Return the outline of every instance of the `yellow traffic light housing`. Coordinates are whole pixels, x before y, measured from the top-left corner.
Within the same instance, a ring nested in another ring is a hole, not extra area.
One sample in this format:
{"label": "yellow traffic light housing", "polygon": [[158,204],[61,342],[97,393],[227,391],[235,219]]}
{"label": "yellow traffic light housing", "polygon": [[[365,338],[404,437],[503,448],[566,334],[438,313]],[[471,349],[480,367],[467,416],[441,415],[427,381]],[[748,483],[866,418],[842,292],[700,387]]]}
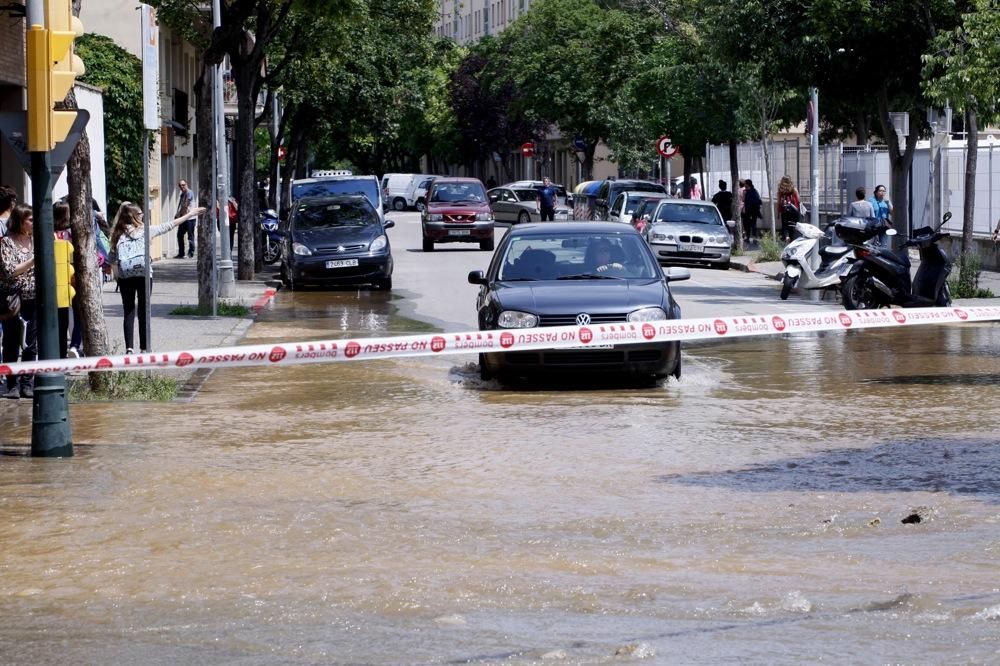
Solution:
{"label": "yellow traffic light housing", "polygon": [[55,110],[55,105],[62,102],[73,86],[77,76],[84,73],[83,63],[73,52],[73,43],[76,37],[84,32],[82,23],[72,15],[71,0],[45,0],[46,27],[32,25],[27,32],[26,46],[28,71],[28,151],[48,151],[66,139],[77,114],[77,110]]}

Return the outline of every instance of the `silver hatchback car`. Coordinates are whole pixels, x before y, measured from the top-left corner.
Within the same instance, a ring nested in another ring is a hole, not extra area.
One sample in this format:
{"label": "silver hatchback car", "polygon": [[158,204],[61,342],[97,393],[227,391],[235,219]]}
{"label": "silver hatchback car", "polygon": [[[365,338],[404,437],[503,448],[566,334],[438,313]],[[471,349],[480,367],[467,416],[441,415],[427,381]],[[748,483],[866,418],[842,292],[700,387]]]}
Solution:
{"label": "silver hatchback car", "polygon": [[645,230],[646,239],[660,263],[706,263],[714,267],[725,270],[729,268],[731,255],[732,237],[719,211],[714,204],[698,200],[664,199],[656,207]]}

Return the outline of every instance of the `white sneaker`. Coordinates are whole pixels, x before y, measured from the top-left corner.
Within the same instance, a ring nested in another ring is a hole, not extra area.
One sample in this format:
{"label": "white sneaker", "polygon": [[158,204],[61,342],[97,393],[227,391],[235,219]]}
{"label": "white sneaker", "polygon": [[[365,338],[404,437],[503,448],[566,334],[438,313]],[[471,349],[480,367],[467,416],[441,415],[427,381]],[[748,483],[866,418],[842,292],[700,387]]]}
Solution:
{"label": "white sneaker", "polygon": [[67,353],[67,358],[80,358],[80,353],[76,347],[70,347]]}

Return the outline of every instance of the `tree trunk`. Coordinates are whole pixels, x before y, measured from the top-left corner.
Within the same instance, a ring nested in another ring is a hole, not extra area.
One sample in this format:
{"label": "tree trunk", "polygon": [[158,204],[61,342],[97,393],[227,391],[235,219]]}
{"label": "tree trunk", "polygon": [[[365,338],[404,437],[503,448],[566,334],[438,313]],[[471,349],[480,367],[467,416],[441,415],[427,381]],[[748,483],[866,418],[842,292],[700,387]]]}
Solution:
{"label": "tree trunk", "polygon": [[[102,301],[103,275],[97,264],[96,235],[92,206],[91,157],[88,135],[84,130],[66,165],[74,249],[74,263],[77,313],[79,313],[85,353],[89,356],[105,356],[111,352]],[[95,394],[107,391],[110,376],[103,372],[90,372],[88,376],[89,387]],[[66,100],[68,108],[77,108],[75,91],[71,89]]]}
{"label": "tree trunk", "polygon": [[963,256],[973,251],[973,239],[975,204],[975,185],[977,168],[978,148],[977,112],[975,100],[967,100],[966,114],[967,146],[965,180],[961,250]]}
{"label": "tree trunk", "polygon": [[[74,263],[77,312],[80,316],[84,350],[88,356],[104,356],[111,353],[103,307],[103,274],[97,265],[96,238],[92,204],[91,157],[88,135],[85,129],[67,162],[68,202],[70,206],[74,249]],[[110,378],[108,373],[91,371],[88,375],[89,388],[96,393],[106,392]],[[71,88],[65,102],[69,108],[78,108],[75,91]],[[72,11],[74,16],[79,17],[82,0],[73,0]]]}
{"label": "tree trunk", "polygon": [[236,160],[235,186],[234,190],[238,204],[238,230],[239,256],[237,278],[241,280],[254,280],[256,260],[259,254],[256,247],[259,243],[259,236],[256,232],[257,208],[254,184],[255,160],[254,125],[255,105],[252,64],[233,59],[233,73],[236,84],[238,113],[235,130],[234,145]]}
{"label": "tree trunk", "polygon": [[683,178],[680,191],[681,198],[689,200],[691,191],[690,182],[693,165],[693,158],[689,158],[685,149],[681,149],[681,153],[683,157]]}
{"label": "tree trunk", "polygon": [[[212,156],[214,148],[213,136],[215,125],[212,106],[213,92],[215,81],[213,66],[203,61],[200,76],[195,85],[196,124],[199,129],[195,137],[198,156],[198,178],[199,206],[205,207],[208,213],[199,217],[197,222],[198,272],[198,308],[204,311],[209,311],[213,300],[212,275],[215,269],[215,247],[211,240],[211,230],[209,225],[216,223],[217,212],[211,210],[211,194],[216,184],[212,168]],[[222,215],[226,210],[225,205],[219,202]]]}
{"label": "tree trunk", "polygon": [[[765,164],[765,176],[769,201],[773,200],[773,183],[770,152],[767,134],[763,134],[762,148]],[[767,218],[765,218],[765,224],[769,218],[771,234],[772,238],[777,238],[777,233],[774,207],[773,202],[763,206],[761,209],[767,211]],[[761,189],[761,196],[763,199],[763,189]]]}
{"label": "tree trunk", "polygon": [[731,208],[726,219],[734,221],[734,233],[736,241],[736,249],[741,254],[744,250],[744,242],[739,203],[738,151],[737,146],[737,140],[731,137],[728,142],[730,165],[730,190],[733,194],[732,203]]}
{"label": "tree trunk", "polygon": [[[898,140],[889,115],[889,105],[886,86],[882,83],[877,96],[879,119],[883,137],[887,143],[891,169],[891,199],[893,207],[892,224],[898,235],[892,245],[898,248],[903,236],[908,235],[910,230],[909,209],[909,175],[917,140],[917,131],[910,131],[906,139],[905,148],[901,153]],[[912,117],[918,115],[919,111],[912,109],[908,111]]]}

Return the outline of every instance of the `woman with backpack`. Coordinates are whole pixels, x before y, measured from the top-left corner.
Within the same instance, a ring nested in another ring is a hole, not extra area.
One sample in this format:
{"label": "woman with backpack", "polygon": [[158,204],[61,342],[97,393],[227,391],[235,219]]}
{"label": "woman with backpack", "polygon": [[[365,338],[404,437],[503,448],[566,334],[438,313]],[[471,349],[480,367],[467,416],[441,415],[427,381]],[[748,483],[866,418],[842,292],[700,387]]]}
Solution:
{"label": "woman with backpack", "polygon": [[779,180],[777,202],[777,214],[782,224],[782,235],[786,243],[797,238],[798,234],[795,230],[795,225],[801,218],[801,203],[798,192],[789,176],[785,175]]}
{"label": "woman with backpack", "polygon": [[[123,306],[123,329],[127,354],[134,354],[134,326],[137,299],[140,321],[139,339],[141,351],[148,351],[148,332],[146,328],[146,315],[149,305],[145,288],[145,265],[148,253],[143,220],[144,212],[139,206],[127,201],[121,204],[112,229],[111,242],[113,262]],[[170,222],[166,222],[149,228],[150,239],[169,232],[183,223],[200,215],[205,209],[198,206]]]}

